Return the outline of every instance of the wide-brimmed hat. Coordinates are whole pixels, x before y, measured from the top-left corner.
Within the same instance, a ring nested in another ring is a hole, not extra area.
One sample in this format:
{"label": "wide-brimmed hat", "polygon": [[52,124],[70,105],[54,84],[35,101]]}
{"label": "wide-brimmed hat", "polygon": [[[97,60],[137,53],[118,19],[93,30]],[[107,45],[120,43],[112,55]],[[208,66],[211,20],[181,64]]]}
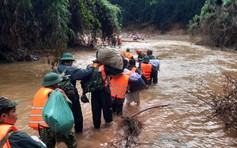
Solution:
{"label": "wide-brimmed hat", "polygon": [[74,56],[73,58],[72,54],[68,53],[63,53],[63,54],[60,59],[60,61],[75,61]]}
{"label": "wide-brimmed hat", "polygon": [[11,101],[11,100],[7,98],[2,96],[1,98],[0,96],[0,112],[1,114],[3,110],[10,108],[16,107],[19,103],[19,101]]}
{"label": "wide-brimmed hat", "polygon": [[62,81],[62,78],[57,74],[53,72],[48,72],[50,73],[47,73],[44,77],[42,84],[42,86],[50,86],[58,83]]}

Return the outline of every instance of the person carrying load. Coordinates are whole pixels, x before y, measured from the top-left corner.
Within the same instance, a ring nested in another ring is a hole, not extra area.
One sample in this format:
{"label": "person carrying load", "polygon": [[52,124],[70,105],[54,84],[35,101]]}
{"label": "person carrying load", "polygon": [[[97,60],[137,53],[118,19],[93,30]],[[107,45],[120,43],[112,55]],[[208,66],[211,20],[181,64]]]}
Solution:
{"label": "person carrying load", "polygon": [[47,148],[54,148],[56,144],[56,140],[60,138],[61,141],[65,142],[65,143],[68,147],[69,148],[74,148],[77,146],[77,142],[74,135],[71,131],[63,131],[69,133],[68,135],[59,134],[53,131],[45,121],[42,114],[43,114],[43,110],[50,96],[55,90],[59,90],[69,103],[71,103],[71,101],[67,98],[65,93],[61,90],[58,88],[58,84],[62,81],[61,77],[57,74],[53,72],[50,72],[45,75],[43,80],[42,82],[42,86],[35,95],[33,100],[32,107],[30,114],[29,126],[34,129],[39,131],[39,135],[43,142],[46,144]]}

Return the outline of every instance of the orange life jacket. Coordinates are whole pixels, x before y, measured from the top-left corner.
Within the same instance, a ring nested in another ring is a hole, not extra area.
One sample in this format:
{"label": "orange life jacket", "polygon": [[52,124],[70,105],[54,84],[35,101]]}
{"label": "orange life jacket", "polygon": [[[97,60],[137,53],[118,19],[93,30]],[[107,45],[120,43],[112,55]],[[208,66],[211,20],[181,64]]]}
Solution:
{"label": "orange life jacket", "polygon": [[29,126],[36,130],[38,130],[38,124],[39,124],[45,127],[49,127],[48,126],[44,121],[43,117],[42,116],[43,109],[48,99],[49,94],[54,91],[53,89],[45,87],[41,87],[43,88],[40,88],[36,94],[35,94],[30,115]]}
{"label": "orange life jacket", "polygon": [[126,51],[125,53],[124,51],[124,57],[130,59],[128,60],[132,59],[133,55],[132,53]]}
{"label": "orange life jacket", "polygon": [[123,74],[118,76],[112,77],[111,82],[110,91],[111,89],[111,96],[114,97],[118,98],[119,99],[124,99],[125,97],[125,96],[127,89],[129,80],[129,76],[125,74]]}
{"label": "orange life jacket", "polygon": [[[100,65],[99,68],[100,73],[101,71],[102,79],[104,80],[105,84],[105,86],[109,86],[110,80],[110,79],[106,74],[104,70],[104,65]],[[98,63],[93,63],[92,66],[94,67],[96,67],[100,64]]]}
{"label": "orange life jacket", "polygon": [[141,63],[141,70],[144,74],[146,78],[148,81],[151,80],[152,64],[149,64]]}
{"label": "orange life jacket", "polygon": [[[11,131],[15,131],[20,130],[18,128],[12,125],[6,124],[0,124],[0,132],[1,130],[0,135],[0,141]],[[9,141],[8,139],[5,144],[4,144],[2,148],[11,148]]]}

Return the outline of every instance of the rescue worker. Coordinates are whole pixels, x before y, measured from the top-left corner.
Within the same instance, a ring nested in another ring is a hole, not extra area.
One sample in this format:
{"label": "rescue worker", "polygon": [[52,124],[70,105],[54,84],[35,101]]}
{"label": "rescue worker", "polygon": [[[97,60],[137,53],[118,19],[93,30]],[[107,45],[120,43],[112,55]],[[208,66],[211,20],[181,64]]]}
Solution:
{"label": "rescue worker", "polygon": [[117,42],[116,35],[113,35],[112,38],[112,46],[110,47],[116,47]]}
{"label": "rescue worker", "polygon": [[148,81],[149,84],[151,84],[151,76],[153,71],[154,73],[154,69],[152,65],[152,64],[149,63],[149,58],[150,57],[146,56],[143,58],[143,62],[139,65],[141,66],[139,66],[141,70],[145,76]]}
{"label": "rescue worker", "polygon": [[86,69],[82,69],[72,66],[72,65],[75,60],[71,53],[65,53],[61,56],[60,60],[60,64],[57,68],[57,70],[60,74],[61,73],[67,69],[65,73],[65,75],[70,75],[70,80],[71,82],[74,86],[74,96],[68,98],[71,100],[72,104],[72,110],[74,118],[75,123],[74,130],[75,128],[75,133],[81,133],[83,130],[83,117],[80,103],[79,98],[80,98],[76,86],[76,81],[86,79],[90,74],[92,70],[93,69],[89,67]]}
{"label": "rescue worker", "polygon": [[0,147],[3,148],[46,148],[46,146],[42,143],[38,141],[36,141],[31,137],[27,134],[19,130],[14,124],[15,124],[17,120],[17,116],[16,107],[18,104],[18,102],[14,101],[12,101],[9,99],[5,97],[0,97]]}
{"label": "rescue worker", "polygon": [[51,93],[56,89],[57,89],[62,93],[64,94],[67,99],[67,101],[71,103],[71,102],[67,97],[63,91],[58,88],[58,84],[62,81],[61,77],[57,74],[53,72],[50,72],[45,75],[43,80],[42,82],[42,86],[35,95],[33,101],[30,116],[29,126],[34,129],[39,131],[39,133],[40,137],[45,144],[46,144],[47,148],[54,148],[56,144],[58,138],[59,139],[65,143],[68,147],[69,148],[74,148],[77,146],[77,142],[73,133],[71,131],[69,135],[65,136],[66,135],[57,134],[51,130],[51,129],[45,122],[42,116],[43,109]]}
{"label": "rescue worker", "polygon": [[122,39],[121,36],[119,36],[117,37],[118,47],[121,48],[122,43]]}
{"label": "rescue worker", "polygon": [[103,65],[96,60],[95,60],[91,66],[94,67],[98,67],[98,68],[102,75],[102,78],[104,82],[105,86],[103,90],[101,90],[95,91],[91,93],[91,102],[92,112],[93,124],[96,129],[100,128],[101,122],[101,111],[103,111],[103,116],[106,123],[110,123],[113,121],[112,114],[112,109],[110,93],[109,85],[110,83],[110,77],[107,75],[106,74],[104,70],[104,65]]}
{"label": "rescue worker", "polygon": [[129,48],[128,47],[124,53],[123,52],[123,57],[129,59],[127,60],[133,59],[133,54],[131,53]]}
{"label": "rescue worker", "polygon": [[153,51],[151,50],[147,50],[147,56],[149,57],[150,61],[150,62],[153,66],[153,70],[154,69],[152,72],[151,77],[151,82],[153,82],[155,84],[159,83],[158,82],[158,72],[160,69],[160,63],[158,59],[153,55]]}
{"label": "rescue worker", "polygon": [[113,112],[117,114],[118,115],[122,115],[123,109],[123,104],[125,99],[125,95],[127,91],[129,80],[129,76],[125,74],[122,73],[116,76],[112,76],[110,87],[111,92],[112,106]]}
{"label": "rescue worker", "polygon": [[131,61],[130,59],[128,65],[126,69],[130,70],[130,71],[138,73],[140,75],[141,75],[142,78],[144,82],[148,85],[149,83],[144,74],[141,70],[140,68],[136,67],[136,60],[135,59],[131,59]]}
{"label": "rescue worker", "polygon": [[127,68],[126,69],[130,71],[126,72],[126,74],[130,76],[135,72],[140,75],[142,79],[138,79],[138,81],[134,82],[135,81],[130,81],[130,78],[129,81],[129,88],[127,93],[125,99],[127,105],[130,105],[130,103],[135,102],[137,106],[138,105],[140,104],[140,94],[141,90],[145,88],[147,85],[148,87],[148,82],[145,77],[140,70],[136,67],[136,63],[135,59],[131,59],[130,61],[129,59],[129,64]]}
{"label": "rescue worker", "polygon": [[141,62],[142,64],[143,57],[146,55],[140,51],[142,50],[136,50],[137,56],[138,54],[138,59],[137,59],[140,65]]}

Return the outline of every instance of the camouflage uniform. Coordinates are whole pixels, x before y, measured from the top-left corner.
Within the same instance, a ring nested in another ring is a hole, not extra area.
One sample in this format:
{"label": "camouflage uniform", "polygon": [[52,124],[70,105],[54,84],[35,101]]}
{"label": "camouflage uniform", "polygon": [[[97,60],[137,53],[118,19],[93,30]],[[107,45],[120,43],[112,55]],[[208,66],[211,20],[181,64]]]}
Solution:
{"label": "camouflage uniform", "polygon": [[39,129],[39,134],[42,141],[46,144],[47,148],[55,148],[56,142],[64,142],[67,146],[69,148],[75,148],[77,146],[77,142],[73,133],[72,132],[68,135],[66,136],[61,134],[57,134],[50,129],[51,128],[44,128],[46,127]]}

